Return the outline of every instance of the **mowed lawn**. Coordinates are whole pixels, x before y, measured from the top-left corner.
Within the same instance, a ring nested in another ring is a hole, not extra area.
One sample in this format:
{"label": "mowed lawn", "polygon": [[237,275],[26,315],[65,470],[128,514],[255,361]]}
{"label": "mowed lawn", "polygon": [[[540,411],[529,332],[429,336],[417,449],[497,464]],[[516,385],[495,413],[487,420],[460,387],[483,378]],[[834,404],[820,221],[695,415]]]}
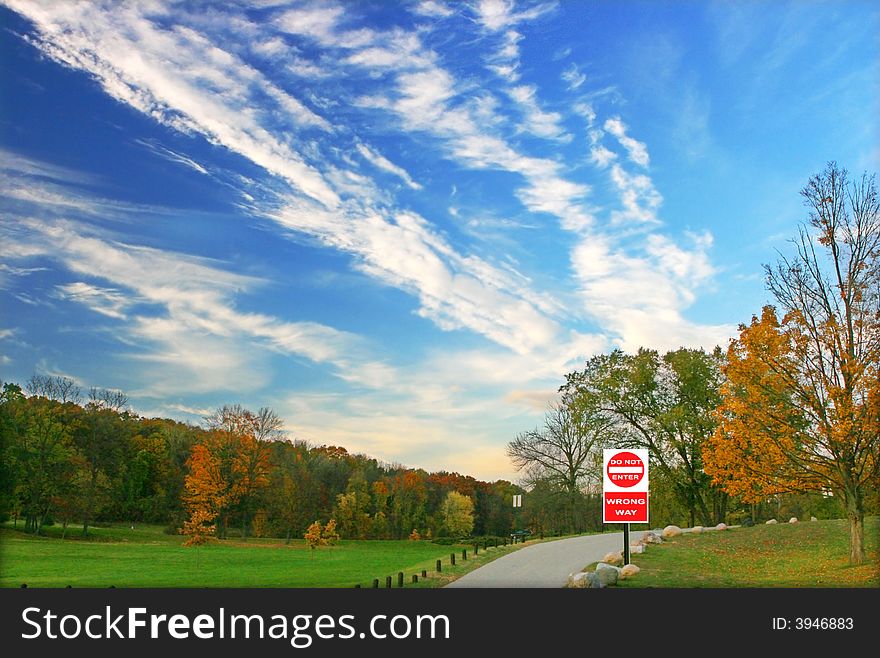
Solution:
{"label": "mowed lawn", "polygon": [[31,587],[180,587],[352,587],[358,583],[367,588],[378,577],[384,587],[385,576],[395,576],[400,570],[406,573],[406,581],[423,569],[432,570],[437,559],[448,558],[450,552],[460,547],[439,545],[424,541],[342,541],[336,546],[312,550],[300,539],[286,546],[282,540],[252,539],[245,543],[234,540],[215,542],[199,548],[183,548],[183,537],[163,534],[161,527],[140,526],[133,530],[128,527],[96,528],[89,540],[75,539],[81,528],[68,528],[68,539],[60,540],[60,528],[48,528],[48,537],[33,537],[11,529],[7,523],[0,531],[0,587],[18,587],[23,583]]}
{"label": "mowed lawn", "polygon": [[636,577],[618,582],[621,587],[691,588],[832,587],[880,587],[880,518],[872,517],[865,520],[865,542],[868,559],[864,565],[853,567],[848,564],[849,546],[848,521],[838,520],[777,524],[682,535],[658,545],[650,545],[644,554],[633,555],[631,561],[642,569]]}

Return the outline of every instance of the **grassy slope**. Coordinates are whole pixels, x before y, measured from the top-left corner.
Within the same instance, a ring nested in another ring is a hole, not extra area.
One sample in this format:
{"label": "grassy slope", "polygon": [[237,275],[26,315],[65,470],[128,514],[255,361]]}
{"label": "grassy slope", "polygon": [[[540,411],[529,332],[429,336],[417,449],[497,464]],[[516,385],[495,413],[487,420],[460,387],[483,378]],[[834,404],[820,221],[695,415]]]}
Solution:
{"label": "grassy slope", "polygon": [[160,527],[139,526],[135,531],[127,527],[97,528],[89,541],[78,540],[78,528],[69,529],[68,539],[60,542],[60,528],[50,528],[48,538],[37,538],[9,529],[8,525],[0,531],[0,586],[14,587],[26,582],[29,587],[106,587],[112,585],[119,587],[353,587],[356,582],[367,588],[374,578],[380,578],[384,587],[385,575],[395,576],[401,570],[409,576],[424,569],[433,570],[436,559],[447,561],[451,550],[461,551],[461,546],[441,546],[428,542],[392,541],[342,541],[338,546],[311,551],[302,540],[294,541],[288,546],[278,540],[251,540],[246,543],[232,541],[216,542],[198,549],[182,547],[183,538],[164,534]]}
{"label": "grassy slope", "polygon": [[634,578],[619,582],[621,587],[716,587],[720,588],[777,587],[880,587],[880,517],[865,519],[865,539],[868,561],[863,566],[851,567],[848,563],[849,543],[848,522],[840,520],[771,525],[682,535],[659,546],[650,545],[644,554],[633,556],[632,562],[641,568],[641,572]]}

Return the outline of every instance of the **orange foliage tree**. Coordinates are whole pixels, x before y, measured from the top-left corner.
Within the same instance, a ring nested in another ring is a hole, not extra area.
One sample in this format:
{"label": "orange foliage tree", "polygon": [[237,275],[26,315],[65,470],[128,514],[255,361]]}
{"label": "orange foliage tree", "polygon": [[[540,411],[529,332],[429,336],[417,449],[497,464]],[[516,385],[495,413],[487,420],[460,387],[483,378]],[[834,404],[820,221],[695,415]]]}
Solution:
{"label": "orange foliage tree", "polygon": [[322,532],[322,538],[325,545],[334,546],[339,541],[340,537],[337,531],[337,524],[334,519],[330,519],[323,529]]}
{"label": "orange foliage tree", "polygon": [[323,527],[319,521],[314,521],[308,528],[304,536],[304,538],[311,549],[315,549],[324,544],[324,539],[322,535]]}
{"label": "orange foliage tree", "polygon": [[228,516],[236,512],[241,520],[242,538],[246,539],[249,525],[259,500],[259,495],[269,484],[268,476],[271,468],[269,441],[280,436],[280,421],[269,409],[262,409],[256,414],[238,405],[225,405],[205,419],[212,431],[203,444],[217,461],[218,482],[223,490],[223,503],[218,509],[221,531],[225,534]]}
{"label": "orange foliage tree", "polygon": [[188,546],[200,546],[216,533],[215,521],[226,505],[230,493],[221,472],[221,465],[218,456],[212,452],[206,444],[195,444],[188,462],[189,472],[185,479],[185,490],[184,501],[190,515],[180,532],[190,537],[183,545]]}
{"label": "orange foliage tree", "polygon": [[803,226],[796,244],[797,255],[766,269],[768,286],[785,312],[781,320],[769,305],[749,326],[740,327],[740,335],[729,348],[717,429],[704,451],[705,471],[727,490],[753,502],[782,491],[830,490],[843,499],[850,524],[850,563],[861,564],[865,559],[863,529],[865,495],[880,481],[880,214],[874,180],[864,175],[858,184],[848,185],[846,171],[831,163],[821,175],[813,177],[802,193],[811,210],[808,228]]}
{"label": "orange foliage tree", "polygon": [[202,520],[219,521],[219,535],[225,536],[229,516],[237,512],[242,522],[242,537],[246,539],[248,525],[259,501],[259,494],[269,483],[268,476],[270,469],[270,449],[267,441],[257,438],[262,435],[261,424],[265,419],[267,410],[261,410],[259,416],[237,405],[222,407],[206,420],[211,428],[201,443],[194,445],[189,462],[189,473],[186,477],[184,499],[192,521],[198,515]]}

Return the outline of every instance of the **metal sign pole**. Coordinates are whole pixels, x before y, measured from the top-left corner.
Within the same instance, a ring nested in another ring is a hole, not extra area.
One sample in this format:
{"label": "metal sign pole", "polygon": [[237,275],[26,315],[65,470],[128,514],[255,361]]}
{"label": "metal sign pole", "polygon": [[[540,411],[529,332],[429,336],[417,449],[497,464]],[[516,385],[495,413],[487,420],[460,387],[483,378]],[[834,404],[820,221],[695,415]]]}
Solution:
{"label": "metal sign pole", "polygon": [[624,561],[624,565],[630,564],[630,523],[624,524],[623,543]]}

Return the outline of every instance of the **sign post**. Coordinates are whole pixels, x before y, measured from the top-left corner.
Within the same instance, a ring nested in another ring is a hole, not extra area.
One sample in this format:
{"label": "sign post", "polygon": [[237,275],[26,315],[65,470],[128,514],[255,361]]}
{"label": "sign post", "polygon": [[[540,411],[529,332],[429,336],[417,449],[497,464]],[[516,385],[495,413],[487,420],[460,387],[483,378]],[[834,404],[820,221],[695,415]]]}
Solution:
{"label": "sign post", "polygon": [[[518,523],[519,516],[518,513],[518,509],[522,507],[522,494],[514,494],[513,498],[514,518],[515,532],[519,530]],[[515,543],[517,535],[515,533],[511,535],[512,543]]]}
{"label": "sign post", "polygon": [[604,449],[603,454],[603,523],[624,523],[624,564],[629,564],[630,553],[629,546],[629,523],[648,523],[648,493],[649,489],[648,466],[648,450],[644,449],[623,450],[619,449]]}

